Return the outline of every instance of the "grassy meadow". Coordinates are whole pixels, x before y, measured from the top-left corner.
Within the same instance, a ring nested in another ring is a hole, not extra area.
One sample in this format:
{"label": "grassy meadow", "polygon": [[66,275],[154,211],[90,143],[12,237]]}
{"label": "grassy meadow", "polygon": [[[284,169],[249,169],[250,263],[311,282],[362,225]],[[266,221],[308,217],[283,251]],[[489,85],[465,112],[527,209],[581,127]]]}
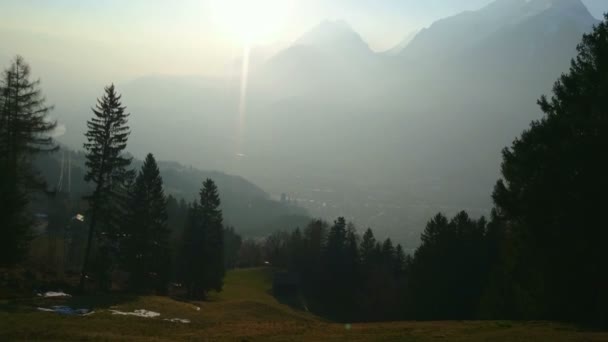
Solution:
{"label": "grassy meadow", "polygon": [[[0,341],[27,340],[47,340],[58,341],[81,340],[168,341],[173,340],[212,341],[535,341],[608,341],[608,333],[584,331],[572,326],[548,322],[471,321],[467,322],[396,322],[357,324],[348,325],[329,322],[304,311],[295,310],[277,301],[271,294],[271,269],[245,269],[228,272],[225,282],[225,290],[221,293],[212,295],[208,302],[184,302],[168,298],[151,296],[135,297],[120,295],[88,296],[54,299],[36,297],[15,299],[7,298],[0,299]],[[67,305],[77,308],[93,308],[96,312],[87,316],[65,316],[54,313],[37,311],[37,307],[50,307],[57,305]],[[115,315],[109,310],[130,311],[144,309],[160,313],[160,317],[150,318]],[[163,319],[188,319],[190,323],[169,322]]]}

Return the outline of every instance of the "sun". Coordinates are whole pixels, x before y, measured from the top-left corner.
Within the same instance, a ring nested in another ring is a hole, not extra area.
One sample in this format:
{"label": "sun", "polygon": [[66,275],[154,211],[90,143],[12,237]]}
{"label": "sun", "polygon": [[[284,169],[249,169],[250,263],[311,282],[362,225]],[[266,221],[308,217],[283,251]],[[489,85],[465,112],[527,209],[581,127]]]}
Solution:
{"label": "sun", "polygon": [[277,39],[281,31],[287,23],[291,14],[293,7],[293,0],[211,0],[210,7],[212,19],[217,27],[232,39],[236,40],[247,45],[252,44],[267,43]]}

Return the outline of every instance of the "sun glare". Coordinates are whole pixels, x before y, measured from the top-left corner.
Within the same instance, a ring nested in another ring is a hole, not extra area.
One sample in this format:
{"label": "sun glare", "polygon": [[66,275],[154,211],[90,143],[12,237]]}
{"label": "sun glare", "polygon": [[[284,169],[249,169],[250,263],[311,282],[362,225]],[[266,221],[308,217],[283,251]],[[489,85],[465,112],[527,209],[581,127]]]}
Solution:
{"label": "sun glare", "polygon": [[213,0],[211,3],[211,12],[213,20],[220,30],[224,31],[231,38],[245,44],[266,43],[277,39],[280,32],[284,27],[290,16],[293,4],[292,0]]}

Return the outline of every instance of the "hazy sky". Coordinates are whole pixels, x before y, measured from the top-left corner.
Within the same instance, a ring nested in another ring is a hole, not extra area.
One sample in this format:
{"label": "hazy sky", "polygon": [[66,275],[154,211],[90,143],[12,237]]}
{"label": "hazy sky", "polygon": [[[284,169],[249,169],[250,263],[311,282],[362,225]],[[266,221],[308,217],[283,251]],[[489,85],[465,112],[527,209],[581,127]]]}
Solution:
{"label": "hazy sky", "polygon": [[[435,20],[466,10],[480,8],[492,0],[256,0],[51,0],[0,0],[0,28],[7,32],[26,32],[33,36],[28,39],[8,39],[3,35],[4,46],[0,46],[0,54],[44,55],[58,63],[66,57],[63,53],[71,48],[71,54],[93,54],[95,49],[104,50],[110,60],[114,59],[124,64],[122,69],[134,74],[151,73],[190,73],[219,74],[232,58],[240,55],[245,41],[258,45],[286,44],[325,19],[343,19],[359,32],[374,50],[385,50],[396,44],[411,31],[427,26]],[[603,11],[608,11],[608,0],[584,0],[592,12],[598,19]],[[34,46],[36,41],[47,41],[50,46],[44,49]]]}

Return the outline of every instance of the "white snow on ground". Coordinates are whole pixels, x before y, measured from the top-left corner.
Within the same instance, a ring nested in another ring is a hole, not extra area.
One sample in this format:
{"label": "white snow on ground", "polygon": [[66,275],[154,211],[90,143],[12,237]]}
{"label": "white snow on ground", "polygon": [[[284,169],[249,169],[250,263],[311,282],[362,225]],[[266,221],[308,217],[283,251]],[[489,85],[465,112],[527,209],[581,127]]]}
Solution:
{"label": "white snow on ground", "polygon": [[[37,310],[45,312],[52,312],[67,315],[73,315],[86,316],[94,313],[94,311],[85,309],[78,309],[76,310],[66,306],[55,306],[51,308],[38,307]],[[109,310],[112,314],[117,315],[130,316],[134,316],[146,318],[155,318],[160,316],[162,314],[155,312],[141,309],[139,310],[135,310],[132,312],[127,312],[116,310]],[[188,324],[192,322],[188,319],[174,318],[162,320],[175,323],[179,323]]]}
{"label": "white snow on ground", "polygon": [[[125,312],[117,310],[109,310],[113,314],[115,315],[134,316],[146,318],[155,318],[160,316],[162,314],[155,312],[151,311],[142,309],[138,310],[136,310],[132,312]],[[168,321],[170,322],[187,324],[192,322],[188,319],[174,318],[170,319],[163,319],[164,321]]]}
{"label": "white snow on ground", "polygon": [[182,323],[187,324],[191,322],[189,319],[171,318],[173,319],[164,319],[164,321],[167,321],[177,323]]}
{"label": "white snow on ground", "polygon": [[136,310],[132,312],[125,312],[117,310],[108,310],[113,313],[111,314],[118,315],[125,315],[141,317],[146,318],[154,318],[160,316],[160,313],[155,312],[142,309],[138,310]]}
{"label": "white snow on ground", "polygon": [[46,298],[65,297],[70,297],[72,296],[68,294],[61,291],[47,291],[49,292],[39,293],[38,292],[38,296]]}

